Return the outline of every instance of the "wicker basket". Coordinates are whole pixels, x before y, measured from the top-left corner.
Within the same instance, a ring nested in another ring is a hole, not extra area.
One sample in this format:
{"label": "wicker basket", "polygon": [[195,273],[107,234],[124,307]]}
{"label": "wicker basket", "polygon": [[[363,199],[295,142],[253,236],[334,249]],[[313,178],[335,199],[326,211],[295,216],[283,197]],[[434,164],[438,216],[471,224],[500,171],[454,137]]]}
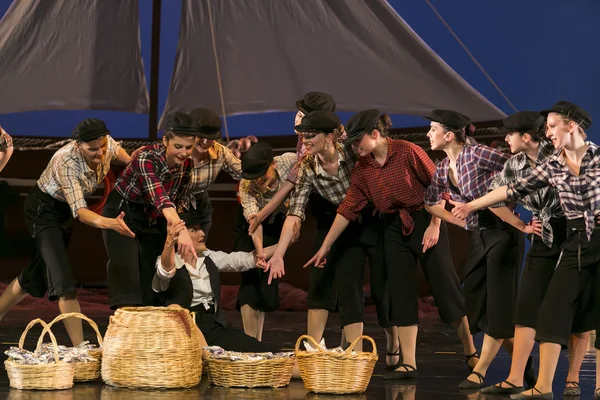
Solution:
{"label": "wicker basket", "polygon": [[32,327],[39,323],[48,331],[54,349],[55,363],[32,365],[22,364],[8,360],[5,361],[5,366],[9,379],[10,387],[18,389],[32,389],[47,390],[68,389],[73,386],[74,368],[72,364],[61,361],[58,361],[58,347],[55,336],[44,321],[38,318],[29,323],[22,334],[19,341],[19,348],[23,349],[24,342],[27,334]]}
{"label": "wicker basket", "polygon": [[[73,362],[75,372],[74,379],[75,382],[80,382],[93,381],[99,378],[100,372],[102,353],[102,349],[95,349],[88,352],[88,355],[95,360],[94,361],[80,362]],[[102,336],[97,325],[94,321],[82,314],[73,312],[74,313],[65,313],[58,316],[47,325],[50,330],[55,323],[68,318],[78,318],[88,322],[95,332],[99,347],[101,348],[103,344]],[[47,330],[45,328],[38,341],[38,347],[41,345]]]}
{"label": "wicker basket", "polygon": [[117,310],[111,318],[104,339],[101,373],[102,379],[109,385],[131,388],[186,388],[198,385],[202,373],[201,342],[201,334],[188,310],[164,307],[127,307]]}
{"label": "wicker basket", "polygon": [[[312,337],[304,335],[296,341],[295,352],[302,379],[307,390],[317,393],[345,394],[350,393],[361,393],[365,391],[369,383],[376,362],[378,358],[375,342],[368,336],[362,336],[356,339],[344,353],[336,353],[320,350],[312,352],[300,350],[300,345],[305,338],[316,348],[321,349]],[[351,354],[357,344],[365,338],[372,343],[373,348],[372,352],[360,352],[356,354]]]}
{"label": "wicker basket", "polygon": [[207,362],[209,379],[211,383],[218,386],[229,387],[251,388],[258,387],[280,387],[287,386],[291,379],[293,367],[295,363],[295,358],[285,358],[255,361],[239,360],[235,361],[224,359],[207,358]]}

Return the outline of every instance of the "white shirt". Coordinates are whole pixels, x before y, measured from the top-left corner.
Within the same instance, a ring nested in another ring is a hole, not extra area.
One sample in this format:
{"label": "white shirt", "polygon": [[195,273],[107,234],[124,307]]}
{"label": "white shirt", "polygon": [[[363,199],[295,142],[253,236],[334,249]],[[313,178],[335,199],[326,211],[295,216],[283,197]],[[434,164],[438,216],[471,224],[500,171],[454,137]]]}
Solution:
{"label": "white shirt", "polygon": [[170,279],[174,277],[176,270],[185,266],[189,273],[193,286],[193,299],[190,308],[201,304],[208,310],[213,303],[214,294],[210,284],[209,275],[205,265],[205,258],[210,257],[215,264],[218,270],[224,272],[240,272],[249,270],[256,267],[254,256],[253,252],[237,252],[227,253],[220,251],[205,250],[198,259],[195,267],[183,261],[179,254],[175,254],[175,268],[167,272],[162,266],[161,256],[159,256],[156,263],[156,272],[152,283],[152,287],[155,292],[159,292],[166,291],[169,286]]}

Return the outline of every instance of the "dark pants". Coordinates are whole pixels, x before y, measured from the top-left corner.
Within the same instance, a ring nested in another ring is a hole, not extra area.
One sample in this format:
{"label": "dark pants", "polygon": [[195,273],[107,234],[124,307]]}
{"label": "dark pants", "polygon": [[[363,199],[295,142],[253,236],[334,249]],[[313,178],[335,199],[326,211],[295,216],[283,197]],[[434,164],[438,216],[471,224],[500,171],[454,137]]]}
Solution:
{"label": "dark pants", "polygon": [[209,346],[219,346],[228,351],[249,352],[276,352],[281,351],[278,347],[271,344],[261,342],[228,324],[223,325],[215,321],[214,307],[207,310],[201,305],[190,307],[193,297],[193,284],[186,268],[182,267],[176,271],[175,276],[170,280],[168,290],[159,294],[165,305],[176,304],[180,306],[196,313],[195,322],[204,336],[206,341]]}
{"label": "dark pants", "polygon": [[440,226],[440,233],[438,243],[432,248],[423,253],[422,238],[431,221],[431,216],[424,208],[411,213],[414,223],[414,228],[411,234],[405,236],[402,232],[402,222],[398,213],[386,215],[383,234],[383,245],[386,271],[390,293],[389,324],[383,327],[417,325],[419,321],[418,314],[418,300],[417,259],[421,262],[422,268],[438,309],[442,322],[447,323],[455,322],[465,316],[465,305],[459,280],[452,261],[446,226],[443,222]]}
{"label": "dark pants", "polygon": [[471,334],[475,334],[481,331],[496,339],[506,339],[514,337],[514,326],[513,321],[516,299],[516,295],[524,248],[524,239],[521,233],[498,219],[496,227],[470,231],[469,252],[463,268],[466,273],[464,284],[465,299]]}
{"label": "dark pants", "polygon": [[[546,246],[539,236],[532,236],[530,249],[526,257],[524,269],[520,279],[514,323],[518,325],[536,329],[538,321],[538,315],[561,253],[561,249],[567,237],[567,223],[565,218],[555,218],[550,221],[553,231],[553,242],[551,247]],[[587,332],[594,329],[592,283],[590,282],[585,289],[583,294],[575,302],[574,318],[571,333],[577,333]]]}
{"label": "dark pants", "polygon": [[[278,280],[273,280],[270,286],[268,283],[269,273],[257,268],[241,272],[241,283],[238,294],[237,307],[238,309],[245,305],[249,305],[252,309],[267,312],[275,311],[279,306],[279,302]],[[255,250],[254,244],[251,237],[248,234],[249,225],[243,214],[243,207],[240,205],[234,221],[234,251],[240,251],[249,252]],[[269,218],[262,222],[263,234],[263,246],[266,247],[276,244],[278,242],[285,219],[285,215],[278,213],[273,219]]]}
{"label": "dark pants", "polygon": [[53,301],[64,295],[74,293],[76,289],[76,283],[67,253],[67,246],[71,237],[73,220],[70,207],[66,202],[62,202],[43,192],[36,185],[30,191],[25,201],[24,213],[26,227],[35,244],[29,265],[24,269],[18,277],[18,282],[24,291],[35,297],[42,298],[48,291],[48,299]]}
{"label": "dark pants", "polygon": [[162,252],[167,235],[166,228],[166,220],[160,217],[155,224],[150,224],[144,210],[143,206],[123,199],[118,192],[114,190],[109,196],[103,210],[103,217],[114,218],[123,211],[125,212],[125,222],[135,234],[135,238],[126,237],[112,230],[103,230],[102,234],[109,259],[108,266],[109,305],[112,310],[119,307],[136,305],[151,306],[160,305],[160,301],[152,289],[152,282],[156,269],[156,261]]}
{"label": "dark pants", "polygon": [[[597,225],[589,242],[587,238],[583,219],[567,220],[568,235],[563,247],[562,254],[552,277],[539,312],[536,339],[540,341],[560,344],[566,347],[572,329],[577,301],[585,292],[586,287],[591,283],[595,295],[600,289],[600,230]],[[596,295],[594,299],[594,319],[595,329],[600,333],[600,296]],[[600,350],[600,337],[596,339],[595,347]]]}

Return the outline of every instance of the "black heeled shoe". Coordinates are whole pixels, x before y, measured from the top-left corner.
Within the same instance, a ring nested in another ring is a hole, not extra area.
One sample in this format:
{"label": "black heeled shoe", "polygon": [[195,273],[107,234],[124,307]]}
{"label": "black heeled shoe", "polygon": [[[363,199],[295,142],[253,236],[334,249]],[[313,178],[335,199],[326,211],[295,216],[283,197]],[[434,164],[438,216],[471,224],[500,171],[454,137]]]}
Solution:
{"label": "black heeled shoe", "polygon": [[467,379],[464,380],[457,386],[461,389],[478,389],[482,387],[483,387],[485,377],[481,374],[477,372],[473,371],[472,370],[471,374],[476,376],[479,380],[479,382],[478,383]]}
{"label": "black heeled shoe", "polygon": [[396,380],[409,379],[413,379],[418,377],[418,373],[417,369],[413,366],[406,364],[402,364],[397,368],[405,368],[404,371],[395,370],[389,371],[385,371],[383,375],[383,380]]}
{"label": "black heeled shoe", "polygon": [[[400,367],[402,365],[402,361],[399,360],[396,364],[391,365],[386,363],[385,370],[388,371],[393,371]],[[390,356],[391,357],[396,356],[400,356],[400,349],[398,346],[398,349],[394,352],[390,352],[386,351],[386,356]]]}
{"label": "black heeled shoe", "polygon": [[470,360],[474,358],[480,359],[478,354],[477,351],[470,355],[465,355],[465,361],[469,370],[469,373],[472,373],[474,366],[471,366],[469,363]]}

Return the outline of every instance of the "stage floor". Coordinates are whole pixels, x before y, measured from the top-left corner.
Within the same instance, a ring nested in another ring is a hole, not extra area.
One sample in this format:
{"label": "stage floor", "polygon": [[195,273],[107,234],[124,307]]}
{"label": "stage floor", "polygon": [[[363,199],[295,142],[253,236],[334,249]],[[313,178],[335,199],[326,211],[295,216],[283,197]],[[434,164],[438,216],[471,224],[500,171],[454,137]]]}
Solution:
{"label": "stage floor", "polygon": [[[210,387],[205,376],[198,388],[186,390],[152,391],[135,391],[108,387],[100,382],[89,384],[76,384],[71,390],[51,392],[21,391],[9,388],[5,369],[0,374],[0,397],[11,399],[51,400],[76,399],[196,399],[347,399],[407,400],[446,399],[480,399],[509,398],[497,396],[485,396],[478,391],[460,391],[457,386],[467,375],[467,370],[458,340],[451,327],[441,324],[436,314],[424,317],[419,331],[417,360],[420,379],[407,381],[384,381],[381,376],[385,361],[385,338],[383,330],[377,327],[374,313],[368,313],[364,332],[373,337],[379,346],[379,358],[367,392],[363,394],[338,396],[312,394],[305,390],[301,381],[292,381],[288,387],[280,389],[257,389],[251,390]],[[276,312],[266,316],[264,341],[283,343],[284,348],[292,348],[297,338],[305,329],[306,314],[302,312]],[[16,310],[9,313],[0,323],[0,337],[2,354],[10,345],[15,345],[27,323],[37,315],[33,309],[26,312]],[[584,398],[590,398],[594,392],[595,352],[589,351],[581,372],[581,385]],[[493,384],[505,378],[510,365],[510,359],[502,350],[487,374],[486,383]],[[554,386],[555,400],[562,397],[568,362],[564,352],[560,360]],[[329,320],[325,337],[329,347],[339,343],[338,315],[333,314]],[[105,312],[89,316],[97,322],[102,332],[106,329],[108,318]],[[31,330],[32,336],[27,338],[26,347],[32,350],[40,330]],[[67,344],[67,337],[62,325],[56,330],[57,342]],[[229,320],[237,327],[242,326],[238,312],[228,312]],[[41,317],[48,321],[57,314],[46,310]],[[481,348],[481,338],[479,334],[476,338],[477,349]],[[86,338],[94,338],[86,326]],[[535,353],[537,366],[537,347]]]}

